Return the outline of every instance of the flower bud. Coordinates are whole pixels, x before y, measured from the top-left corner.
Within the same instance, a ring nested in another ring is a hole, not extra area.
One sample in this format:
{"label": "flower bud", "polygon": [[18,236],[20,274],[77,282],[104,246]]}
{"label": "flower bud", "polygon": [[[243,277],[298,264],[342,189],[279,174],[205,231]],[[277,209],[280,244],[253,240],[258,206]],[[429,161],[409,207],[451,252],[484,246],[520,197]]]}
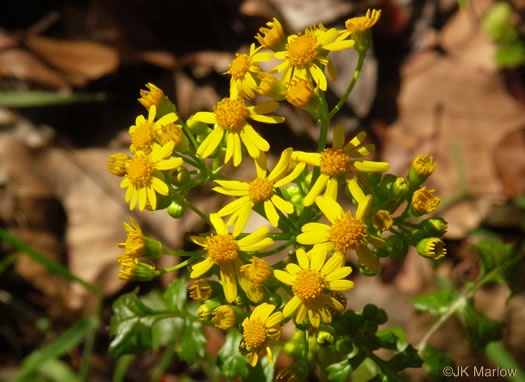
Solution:
{"label": "flower bud", "polygon": [[414,192],[410,209],[410,212],[415,216],[420,216],[423,214],[428,214],[432,212],[436,209],[440,202],[439,198],[434,196],[433,194],[436,190],[427,190],[426,187],[422,187]]}
{"label": "flower bud", "polygon": [[437,260],[445,256],[447,252],[444,242],[438,238],[433,237],[431,238],[427,238],[422,240],[417,244],[416,249],[418,253],[422,256],[435,260]]}
{"label": "flower bud", "polygon": [[432,174],[434,170],[438,163],[433,163],[433,157],[426,154],[424,155],[417,155],[413,162],[411,167],[409,171],[408,179],[410,183],[414,188],[420,185]]}
{"label": "flower bud", "polygon": [[173,201],[167,209],[168,214],[173,218],[178,219],[184,216],[185,210],[185,206],[179,202],[177,201]]}
{"label": "flower bud", "polygon": [[333,328],[333,327],[326,325],[321,325],[317,332],[316,342],[321,346],[325,347],[332,346],[335,342],[335,332]]}
{"label": "flower bud", "polygon": [[286,42],[286,36],[284,32],[283,28],[280,23],[275,17],[273,20],[266,23],[267,27],[263,27],[259,28],[259,32],[254,38],[264,47],[271,50],[276,51],[283,50]]}
{"label": "flower bud", "polygon": [[285,84],[278,79],[273,75],[269,73],[265,72],[258,73],[258,77],[260,81],[259,84],[255,90],[258,93],[262,95],[270,98],[277,101],[281,101],[285,98],[284,93],[286,90]]}
{"label": "flower bud", "polygon": [[432,218],[424,220],[420,224],[421,228],[427,233],[427,237],[432,236],[439,237],[444,235],[447,231],[448,227],[448,224],[443,218],[440,217],[436,218]]}
{"label": "flower bud", "polygon": [[290,369],[286,368],[287,369],[280,369],[277,373],[274,381],[277,382],[299,382],[300,380],[295,372]]}
{"label": "flower bud", "polygon": [[236,315],[234,311],[231,306],[225,305],[221,305],[213,310],[211,320],[218,329],[227,330],[234,326],[236,321]]}
{"label": "flower bud", "polygon": [[393,194],[396,199],[404,199],[408,193],[409,189],[409,185],[406,179],[404,178],[397,178],[394,182],[392,186],[392,190]]}
{"label": "flower bud", "polygon": [[390,235],[386,240],[386,244],[385,249],[390,253],[393,258],[397,260],[401,260],[405,258],[408,252],[408,243],[401,238],[395,235]]}
{"label": "flower bud", "polygon": [[250,264],[245,264],[240,267],[240,272],[250,281],[257,284],[261,284],[269,277],[271,273],[271,269],[269,263],[263,259],[254,256],[250,260]]}
{"label": "flower bud", "polygon": [[197,317],[202,321],[208,321],[211,319],[213,310],[219,306],[220,305],[218,302],[214,301],[210,301],[201,305],[200,306],[197,311]]}
{"label": "flower bud", "polygon": [[155,269],[155,266],[148,264],[140,262],[136,259],[129,259],[120,263],[120,269],[119,274],[117,277],[122,280],[143,281],[150,281],[159,275],[161,273]]}
{"label": "flower bud", "polygon": [[378,231],[383,232],[390,229],[391,228],[393,224],[393,220],[391,214],[386,210],[380,210],[374,215],[373,220],[373,225]]}
{"label": "flower bud", "polygon": [[201,135],[206,134],[209,128],[206,124],[200,121],[195,120],[194,116],[190,116],[186,122],[186,124],[188,127],[193,133],[197,135]]}
{"label": "flower bud", "polygon": [[163,252],[163,246],[159,241],[149,237],[144,236],[144,248],[143,252],[142,257],[154,259],[158,259]]}
{"label": "flower bud", "polygon": [[139,92],[141,97],[137,100],[148,110],[152,105],[159,106],[165,96],[164,95],[163,91],[153,84],[148,82],[145,86],[149,89],[146,90],[141,89]]}

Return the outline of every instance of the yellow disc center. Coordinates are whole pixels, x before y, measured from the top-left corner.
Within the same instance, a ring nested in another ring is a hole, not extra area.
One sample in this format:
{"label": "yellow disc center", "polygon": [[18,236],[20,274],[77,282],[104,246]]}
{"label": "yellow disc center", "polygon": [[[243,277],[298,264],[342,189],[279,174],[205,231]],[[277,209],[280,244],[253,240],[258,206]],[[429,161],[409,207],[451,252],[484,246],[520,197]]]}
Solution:
{"label": "yellow disc center", "polygon": [[325,288],[325,282],[321,275],[316,270],[310,269],[305,269],[298,273],[295,281],[292,286],[294,294],[298,297],[303,301],[310,301],[320,296]]}
{"label": "yellow disc center", "polygon": [[314,61],[317,56],[317,47],[318,45],[316,36],[312,34],[305,34],[299,36],[291,41],[287,46],[288,60],[295,66],[305,66],[310,65]]}
{"label": "yellow disc center", "polygon": [[241,127],[244,123],[249,114],[248,110],[244,103],[244,101],[240,99],[236,99],[224,98],[214,108],[214,113],[217,123],[220,127],[229,131],[233,132]]}
{"label": "yellow disc center", "polygon": [[265,178],[256,178],[251,182],[248,190],[248,194],[251,201],[255,203],[257,202],[269,200],[273,195],[273,182]]}
{"label": "yellow disc center", "polygon": [[344,253],[350,249],[355,249],[360,245],[364,243],[364,237],[367,235],[365,229],[363,221],[360,219],[352,216],[350,212],[346,212],[339,220],[334,223],[329,232],[329,240],[334,246],[337,251]]}
{"label": "yellow disc center", "polygon": [[153,170],[153,166],[149,158],[143,156],[139,156],[132,159],[129,163],[127,170],[127,176],[132,185],[138,188],[144,187],[149,184]]}
{"label": "yellow disc center", "polygon": [[211,260],[216,264],[224,264],[229,263],[237,259],[238,255],[238,246],[236,242],[232,236],[228,234],[224,235],[213,235],[207,238],[206,244],[208,253]]}
{"label": "yellow disc center", "polygon": [[265,343],[267,338],[267,331],[265,327],[263,322],[249,319],[243,324],[243,335],[244,341],[249,348],[257,349],[257,348]]}
{"label": "yellow disc center", "polygon": [[240,54],[234,59],[230,65],[230,68],[228,72],[231,75],[233,79],[243,79],[248,72],[250,63],[249,56],[245,54]]}
{"label": "yellow disc center", "polygon": [[354,18],[347,20],[346,24],[345,25],[347,30],[348,30],[353,33],[355,32],[367,30],[370,19],[366,17],[354,17]]}
{"label": "yellow disc center", "polygon": [[152,126],[152,123],[146,122],[135,128],[131,137],[131,141],[132,145],[134,145],[137,150],[142,150],[147,149],[152,142],[154,138]]}
{"label": "yellow disc center", "polygon": [[347,153],[340,149],[325,149],[321,154],[321,173],[330,176],[335,176],[350,173],[350,164],[351,160]]}

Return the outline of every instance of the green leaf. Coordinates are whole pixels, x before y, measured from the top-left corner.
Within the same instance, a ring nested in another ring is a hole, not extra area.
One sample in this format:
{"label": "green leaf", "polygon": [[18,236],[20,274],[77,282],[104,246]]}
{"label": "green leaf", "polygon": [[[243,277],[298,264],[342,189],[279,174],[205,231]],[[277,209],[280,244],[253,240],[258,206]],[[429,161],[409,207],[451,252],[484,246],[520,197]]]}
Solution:
{"label": "green leaf", "polygon": [[248,359],[240,354],[238,348],[242,338],[242,334],[237,330],[231,329],[226,337],[225,342],[219,353],[218,361],[218,365],[222,373],[228,380],[232,380],[239,375],[243,378],[247,376],[249,372],[248,368],[250,367]]}
{"label": "green leaf", "polygon": [[197,357],[204,357],[205,355],[206,338],[204,334],[201,322],[188,319],[185,322],[183,334],[180,347],[176,349],[179,358],[190,364],[194,362]]}
{"label": "green leaf", "polygon": [[416,310],[429,312],[436,316],[440,316],[446,312],[451,304],[457,296],[457,292],[452,289],[442,289],[436,292],[412,298],[412,301]]}
{"label": "green leaf", "polygon": [[343,361],[329,365],[327,368],[328,372],[328,381],[333,382],[346,382],[348,379],[353,369],[350,364],[348,359],[343,360]]}
{"label": "green leaf", "polygon": [[42,374],[48,378],[53,381],[60,382],[66,381],[71,382],[81,382],[80,378],[69,365],[62,361],[57,359],[50,359],[39,366],[38,371]]}
{"label": "green leaf", "polygon": [[119,358],[115,367],[112,382],[121,382],[125,380],[125,377],[128,369],[135,357],[135,355],[124,355]]}
{"label": "green leaf", "polygon": [[419,356],[416,349],[409,345],[408,345],[403,352],[397,354],[390,359],[387,363],[388,367],[394,372],[398,372],[406,368],[418,368],[422,366],[423,362]]}
{"label": "green leaf", "polygon": [[388,349],[395,351],[400,350],[405,348],[406,344],[406,333],[401,328],[397,327],[390,327],[377,332],[376,335],[380,342],[380,347]]}
{"label": "green leaf", "polygon": [[482,28],[493,40],[499,43],[508,43],[516,40],[518,36],[518,32],[516,28],[513,24],[512,15],[512,9],[511,5],[505,2],[498,2],[491,7],[486,13],[482,21]]}
{"label": "green leaf", "polygon": [[502,336],[502,323],[491,319],[481,313],[474,308],[472,298],[460,306],[456,313],[456,314],[460,320],[467,329],[468,333],[469,342],[478,349],[483,350],[489,342],[501,340]]}
{"label": "green leaf", "polygon": [[168,305],[169,309],[175,312],[180,312],[182,311],[187,298],[187,289],[188,281],[183,278],[176,278],[168,287],[164,293],[164,298]]}
{"label": "green leaf", "polygon": [[423,360],[426,367],[428,371],[431,376],[442,377],[443,375],[443,368],[446,366],[455,367],[454,361],[436,349],[431,346],[426,345],[419,353]]}
{"label": "green leaf", "polygon": [[139,354],[150,348],[152,344],[151,327],[159,317],[152,309],[147,306],[136,296],[136,292],[131,292],[121,296],[113,303],[113,309],[114,313],[110,322],[110,335],[115,336],[110,344],[109,350],[112,357],[119,357],[125,354]]}
{"label": "green leaf", "polygon": [[23,379],[39,368],[43,364],[48,360],[57,358],[64,354],[74,347],[78,345],[91,331],[96,329],[99,325],[99,320],[95,317],[87,317],[78,321],[64,332],[50,344],[33,352],[22,362],[22,366],[20,372],[12,381],[18,381]]}
{"label": "green leaf", "polygon": [[477,249],[479,261],[481,277],[486,277],[490,272],[490,275],[486,278],[486,282],[496,282],[501,283],[505,282],[505,267],[501,267],[497,269],[500,265],[504,265],[507,261],[510,265],[509,259],[510,260],[514,257],[516,253],[512,244],[506,244],[500,241],[492,240],[484,240],[475,244],[473,247]]}
{"label": "green leaf", "polygon": [[35,91],[14,92],[0,92],[0,106],[13,108],[18,107],[45,107],[55,105],[60,105],[83,102],[97,102],[102,101],[106,98],[103,93],[89,94],[84,93],[84,94],[77,93],[65,94],[57,92]]}

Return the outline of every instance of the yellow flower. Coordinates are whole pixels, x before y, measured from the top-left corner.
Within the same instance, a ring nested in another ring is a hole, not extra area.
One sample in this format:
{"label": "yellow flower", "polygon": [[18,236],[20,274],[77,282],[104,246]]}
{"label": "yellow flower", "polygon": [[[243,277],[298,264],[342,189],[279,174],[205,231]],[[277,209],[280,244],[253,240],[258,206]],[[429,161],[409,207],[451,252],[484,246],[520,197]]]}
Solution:
{"label": "yellow flower", "polygon": [[325,92],[327,88],[327,81],[324,72],[324,67],[327,67],[328,78],[333,82],[336,78],[335,67],[330,59],[326,58],[327,51],[336,51],[345,49],[350,47],[355,43],[351,40],[346,40],[340,36],[338,31],[334,28],[327,30],[324,26],[320,25],[317,27],[306,29],[304,34],[293,35],[289,36],[285,51],[277,52],[273,55],[277,58],[285,61],[274,68],[274,72],[282,72],[281,81],[288,84],[292,78],[313,78],[318,87]]}
{"label": "yellow flower", "polygon": [[285,98],[284,93],[286,90],[286,86],[272,74],[265,72],[259,72],[258,77],[260,81],[255,91],[259,94],[271,98],[276,101],[280,101]]}
{"label": "yellow flower", "polygon": [[136,258],[127,258],[120,262],[120,266],[119,273],[117,278],[122,280],[143,281],[150,281],[154,278],[161,274],[156,270],[154,266],[152,265],[141,262]]}
{"label": "yellow flower", "polygon": [[375,228],[381,232],[383,232],[391,228],[393,224],[393,220],[391,214],[386,210],[380,210],[374,215],[373,220],[373,224],[374,228]]}
{"label": "yellow flower", "polygon": [[130,210],[133,210],[138,202],[141,212],[148,202],[152,210],[156,210],[156,204],[157,200],[156,193],[163,195],[168,195],[169,191],[168,185],[164,182],[161,170],[170,170],[179,167],[183,161],[181,158],[173,158],[162,160],[170,156],[174,147],[173,141],[163,146],[154,145],[150,154],[138,151],[133,159],[131,159],[127,167],[126,174],[120,185],[121,188],[127,188],[125,200],[130,203]]}
{"label": "yellow flower", "polygon": [[274,111],[279,108],[279,104],[274,101],[269,101],[253,106],[247,107],[242,99],[224,98],[215,106],[213,112],[198,112],[193,116],[193,120],[215,125],[213,130],[200,145],[196,153],[202,157],[206,158],[215,152],[225,134],[227,139],[226,147],[225,164],[233,157],[234,166],[238,166],[241,162],[242,158],[241,140],[247,150],[249,155],[254,158],[258,158],[262,152],[268,151],[270,146],[267,141],[260,136],[247,121],[247,117],[256,121],[275,124],[284,122],[284,118],[279,116],[263,115]]}
{"label": "yellow flower", "polygon": [[440,199],[432,194],[436,191],[434,190],[429,190],[425,187],[423,187],[414,192],[412,199],[412,205],[413,209],[420,213],[424,214],[428,214],[434,211],[440,203]]}
{"label": "yellow flower", "polygon": [[371,195],[367,195],[358,203],[358,207],[355,218],[350,211],[345,212],[342,208],[335,200],[325,197],[318,197],[315,202],[332,225],[331,226],[321,223],[314,222],[305,224],[302,228],[302,233],[297,236],[297,241],[302,244],[311,245],[326,244],[329,250],[335,250],[336,253],[346,254],[350,249],[356,252],[360,263],[364,265],[368,270],[374,273],[379,273],[381,269],[380,264],[367,245],[367,242],[377,247],[384,247],[385,241],[379,237],[372,235],[367,232],[364,219],[366,218],[372,199]]}
{"label": "yellow flower", "polygon": [[119,153],[112,155],[108,158],[107,165],[107,170],[113,174],[117,176],[124,176],[126,173],[126,169],[128,164],[131,159],[127,154]]}
{"label": "yellow flower", "polygon": [[295,320],[298,324],[302,323],[308,314],[311,325],[317,328],[321,322],[330,324],[331,320],[330,308],[340,312],[344,310],[343,306],[336,298],[332,297],[331,292],[347,291],[353,288],[354,282],[343,279],[351,273],[352,267],[344,267],[344,253],[337,252],[326,262],[328,246],[324,245],[317,245],[307,253],[302,249],[298,249],[296,253],[298,264],[291,263],[286,266],[286,271],[275,270],[274,275],[278,280],[292,287],[294,295],[282,310],[286,318],[297,311]]}
{"label": "yellow flower", "polygon": [[434,237],[428,238],[422,240],[417,244],[416,248],[418,253],[423,256],[435,260],[437,260],[445,256],[447,252],[445,244],[441,239]]}
{"label": "yellow flower", "polygon": [[240,272],[243,274],[245,278],[254,283],[259,284],[263,283],[269,276],[271,272],[270,265],[264,259],[253,256],[250,260],[250,264],[246,264],[240,267]]}
{"label": "yellow flower", "polygon": [[237,298],[237,284],[235,274],[235,269],[239,269],[242,263],[238,256],[240,251],[248,252],[261,250],[273,244],[273,239],[266,237],[269,233],[268,227],[263,227],[243,238],[237,241],[235,234],[230,234],[225,223],[218,215],[214,213],[210,215],[210,220],[217,234],[206,237],[192,236],[191,240],[195,243],[205,248],[208,253],[208,257],[204,260],[194,265],[190,277],[196,278],[201,276],[210,270],[214,265],[218,265],[220,270],[220,277],[226,299],[230,304]]}
{"label": "yellow flower", "polygon": [[266,175],[267,171],[267,164],[265,155],[263,154],[255,161],[257,173],[257,177],[249,183],[237,181],[226,181],[218,180],[214,181],[220,186],[213,188],[213,190],[222,194],[236,196],[240,196],[240,198],[230,203],[217,212],[219,216],[224,216],[232,214],[227,224],[230,225],[235,223],[234,235],[237,235],[242,232],[250,216],[252,209],[256,203],[263,202],[264,210],[267,218],[274,227],[277,227],[279,220],[279,215],[276,208],[285,213],[292,214],[294,211],[293,205],[283,199],[275,193],[275,189],[287,184],[297,178],[306,166],[302,163],[297,166],[289,175],[285,176],[288,171],[289,165],[292,155],[292,147],[284,150],[278,163],[268,176]]}
{"label": "yellow flower", "polygon": [[157,109],[155,105],[152,105],[149,109],[148,117],[147,121],[143,115],[139,115],[136,119],[135,124],[130,127],[129,132],[131,139],[130,151],[134,154],[138,151],[142,151],[147,152],[151,151],[151,147],[154,142],[156,130],[162,128],[162,126],[172,123],[178,119],[175,113],[169,113],[163,116],[159,120],[155,121]]}
{"label": "yellow flower", "polygon": [[149,90],[140,90],[140,95],[142,96],[138,100],[145,108],[149,110],[152,105],[158,106],[162,101],[164,97],[164,92],[152,83],[147,83],[146,86]]}
{"label": "yellow flower", "polygon": [[362,17],[355,17],[347,20],[345,23],[346,30],[340,32],[341,38],[346,38],[349,34],[355,42],[354,48],[360,53],[364,53],[369,49],[371,45],[370,28],[376,24],[381,15],[381,10],[372,10],[368,9],[366,15]]}
{"label": "yellow flower", "polygon": [[135,220],[131,217],[129,217],[131,224],[123,223],[127,236],[125,243],[120,243],[116,245],[120,248],[125,249],[124,255],[122,256],[127,256],[131,258],[138,258],[143,254],[144,250],[144,236],[142,231],[140,227]]}
{"label": "yellow flower", "polygon": [[333,143],[332,148],[327,148],[321,153],[309,153],[298,151],[293,152],[293,159],[309,164],[320,167],[320,174],[304,200],[304,206],[310,206],[326,187],[325,195],[337,200],[338,188],[338,176],[344,176],[349,190],[356,200],[359,200],[365,196],[358,183],[357,176],[352,173],[356,170],[364,172],[383,172],[389,170],[389,163],[384,162],[366,161],[360,161],[352,159],[371,155],[374,151],[374,145],[370,144],[361,145],[366,137],[366,133],[362,132],[357,135],[344,146],[344,130],[342,126],[336,125],[334,132]]}
{"label": "yellow flower", "polygon": [[211,321],[214,323],[217,328],[225,330],[229,329],[235,325],[236,317],[234,310],[230,306],[226,305],[221,305],[213,310],[212,315]]}
{"label": "yellow flower", "polygon": [[287,101],[292,105],[298,107],[302,107],[306,105],[310,100],[314,94],[314,91],[311,82],[300,78],[296,78],[290,81],[289,87],[284,93]]}
{"label": "yellow flower", "polygon": [[279,21],[274,17],[273,20],[266,23],[268,28],[263,27],[259,28],[259,33],[254,38],[264,47],[275,51],[279,49],[279,47],[284,40],[284,31]]}
{"label": "yellow flower", "polygon": [[264,346],[266,350],[266,356],[270,364],[274,365],[271,349],[267,344],[268,340],[279,340],[281,333],[281,329],[280,322],[284,320],[283,312],[276,312],[272,314],[276,307],[275,305],[264,303],[259,305],[252,311],[251,315],[244,320],[242,324],[243,330],[243,339],[241,345],[248,351],[249,362],[251,366],[255,366],[258,361],[258,354]]}
{"label": "yellow flower", "polygon": [[368,9],[365,16],[351,18],[345,21],[345,25],[346,29],[351,33],[362,32],[370,28],[376,24],[379,19],[381,15],[381,10],[372,10]]}
{"label": "yellow flower", "polygon": [[408,176],[408,180],[414,187],[419,185],[423,183],[434,171],[437,165],[437,162],[433,162],[433,157],[427,154],[421,155],[421,154],[416,156],[412,163]]}
{"label": "yellow flower", "polygon": [[189,296],[193,299],[199,301],[204,301],[210,299],[213,293],[213,289],[208,280],[204,279],[199,279],[194,282],[189,288],[188,286]]}
{"label": "yellow flower", "polygon": [[241,97],[251,99],[255,97],[255,93],[254,91],[258,85],[258,74],[261,70],[258,65],[258,62],[271,60],[274,55],[270,52],[262,52],[256,53],[262,48],[260,47],[256,49],[254,43],[251,44],[249,54],[241,54],[237,53],[235,58],[229,66],[229,69],[227,73],[231,75],[230,88],[230,98],[236,98]]}

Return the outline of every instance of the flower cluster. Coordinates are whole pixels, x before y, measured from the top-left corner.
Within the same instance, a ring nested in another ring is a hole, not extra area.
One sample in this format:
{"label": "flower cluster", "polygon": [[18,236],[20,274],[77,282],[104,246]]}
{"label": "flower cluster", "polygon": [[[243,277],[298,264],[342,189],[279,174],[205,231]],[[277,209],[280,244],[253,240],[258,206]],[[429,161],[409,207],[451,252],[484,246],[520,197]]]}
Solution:
{"label": "flower cluster", "polygon": [[[120,187],[126,188],[125,199],[132,209],[166,210],[173,218],[180,218],[189,207],[211,227],[211,232],[189,236],[197,249],[192,251],[168,250],[155,240],[145,236],[135,220],[125,226],[127,240],[119,245],[125,251],[117,260],[121,263],[120,279],[146,281],[161,274],[191,264],[189,276],[193,281],[188,295],[201,304],[197,312],[199,320],[223,330],[237,329],[243,332],[239,350],[255,366],[262,350],[273,365],[270,343],[280,340],[282,324],[293,318],[298,327],[313,332],[337,319],[346,308],[347,298],[344,294],[355,286],[348,278],[352,271],[350,264],[357,264],[361,272],[369,275],[381,273],[380,258],[389,255],[399,258],[405,255],[409,244],[413,244],[423,256],[438,260],[446,251],[440,238],[447,226],[442,220],[431,218],[418,223],[419,216],[433,212],[439,203],[434,191],[420,186],[436,168],[431,156],[417,156],[406,179],[387,174],[390,164],[372,160],[374,145],[368,142],[366,132],[360,132],[346,139],[345,129],[339,125],[334,126],[331,148],[326,145],[331,119],[346,100],[358,76],[353,78],[344,97],[330,112],[324,94],[329,82],[338,78],[328,54],[353,48],[360,54],[358,73],[370,43],[369,29],[380,19],[380,11],[374,10],[359,18],[349,19],[344,30],[315,25],[300,33],[287,36],[277,18],[260,29],[248,53],[238,53],[229,66],[230,85],[229,94],[218,102],[211,111],[200,111],[185,120],[178,115],[175,107],[159,88],[152,84],[140,92],[140,102],[147,110],[147,117],[140,115],[130,129],[130,154],[119,153],[108,158],[108,171],[123,178]],[[282,100],[307,111],[322,124],[317,151],[297,151],[290,147],[282,151],[276,164],[269,166],[266,153],[271,149],[260,124],[281,124],[285,118],[276,114]],[[208,215],[191,203],[190,191],[210,181],[215,192],[232,198],[221,208]],[[231,162],[235,168],[244,162],[255,170],[249,179],[227,179],[220,170]],[[189,257],[178,266],[158,271],[151,262],[163,253]],[[257,213],[269,223],[251,232],[245,232],[249,218]],[[275,59],[279,62],[271,71],[264,71],[258,63]],[[286,249],[289,255],[283,262],[274,257]],[[255,97],[268,97],[266,101],[254,103]]]}

